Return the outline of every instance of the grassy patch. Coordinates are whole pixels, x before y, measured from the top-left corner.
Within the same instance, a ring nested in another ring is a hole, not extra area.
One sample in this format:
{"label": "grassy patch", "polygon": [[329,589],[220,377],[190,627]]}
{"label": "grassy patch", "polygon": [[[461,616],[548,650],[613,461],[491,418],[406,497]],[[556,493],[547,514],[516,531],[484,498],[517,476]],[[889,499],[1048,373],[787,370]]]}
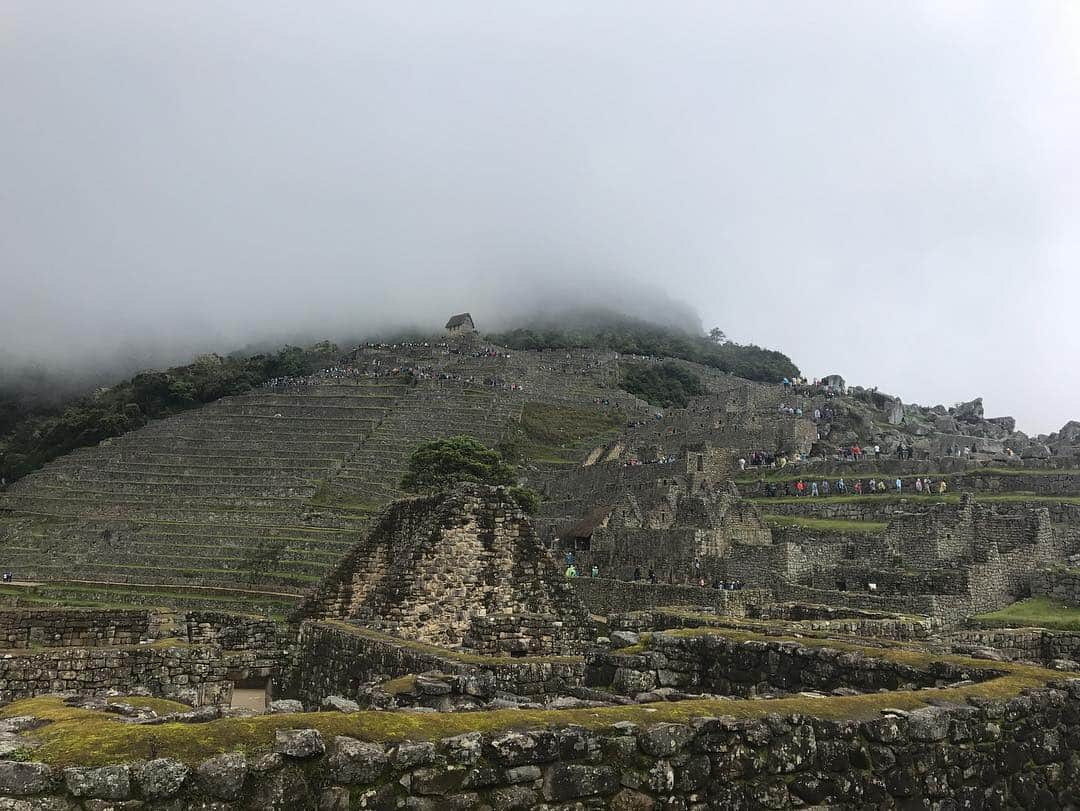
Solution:
{"label": "grassy patch", "polygon": [[414,692],[416,684],[416,677],[413,673],[387,681],[379,685],[387,694],[396,695]]}
{"label": "grassy patch", "polygon": [[1030,626],[1057,630],[1080,631],[1080,608],[1070,606],[1039,596],[1016,602],[997,611],[978,615],[972,619],[980,625],[986,627],[1003,627]]}
{"label": "grassy patch", "polygon": [[528,401],[523,408],[520,423],[512,426],[507,441],[524,460],[552,464],[576,464],[586,451],[611,439],[624,427],[625,417],[620,411],[579,408]]}
{"label": "grassy patch", "polygon": [[881,532],[887,527],[887,523],[857,520],[823,519],[800,516],[772,515],[767,514],[762,517],[768,525],[776,527],[788,527],[825,532],[864,534]]}

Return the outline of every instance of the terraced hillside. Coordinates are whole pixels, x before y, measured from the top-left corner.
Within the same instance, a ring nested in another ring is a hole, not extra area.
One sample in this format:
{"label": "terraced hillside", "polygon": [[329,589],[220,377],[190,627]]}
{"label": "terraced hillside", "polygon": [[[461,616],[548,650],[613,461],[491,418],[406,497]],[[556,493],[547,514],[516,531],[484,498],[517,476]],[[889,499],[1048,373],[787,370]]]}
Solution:
{"label": "terraced hillside", "polygon": [[[531,403],[532,422],[579,420],[585,431],[565,432],[575,441],[625,425],[626,415],[610,401],[617,398],[638,414],[646,407],[589,375],[570,375],[562,368],[547,369],[536,360],[451,352],[445,348],[423,346],[408,352],[371,350],[348,372],[280,382],[274,387],[223,400],[64,457],[0,493],[0,569],[11,570],[19,581],[41,583],[25,599],[220,605],[276,610],[296,602],[357,542],[380,507],[404,494],[397,487],[411,451],[426,440],[466,433],[494,446],[513,425],[520,434],[523,413]],[[571,443],[546,449],[551,457],[578,453]],[[423,373],[393,375],[388,369],[422,366]],[[557,404],[575,403],[587,413]]]}
{"label": "terraced hillside", "polygon": [[73,453],[24,479],[0,497],[4,543],[0,563],[21,579],[47,581],[55,588],[101,592],[105,583],[146,584],[159,596],[202,594],[224,598],[242,593],[274,602],[290,602],[321,577],[354,541],[368,519],[367,512],[308,504],[321,484],[333,476],[392,412],[415,395],[404,380],[323,381],[296,391],[267,390],[222,400],[198,411],[159,421],[128,435]]}

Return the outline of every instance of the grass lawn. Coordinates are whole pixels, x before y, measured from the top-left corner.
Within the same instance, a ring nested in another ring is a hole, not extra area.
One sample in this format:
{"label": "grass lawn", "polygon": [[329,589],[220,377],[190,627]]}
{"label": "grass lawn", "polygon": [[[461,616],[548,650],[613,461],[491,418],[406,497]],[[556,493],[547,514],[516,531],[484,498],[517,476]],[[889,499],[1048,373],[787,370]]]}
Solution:
{"label": "grass lawn", "polygon": [[1080,631],[1080,608],[1068,606],[1045,597],[1038,596],[1019,601],[997,611],[979,615],[973,618],[983,627],[1031,626],[1057,630]]}
{"label": "grass lawn", "polygon": [[531,461],[553,464],[576,464],[584,454],[595,446],[604,444],[617,435],[624,425],[626,418],[622,412],[614,410],[587,409],[533,402],[529,402],[524,405],[520,424],[512,427],[511,438],[524,458]]}

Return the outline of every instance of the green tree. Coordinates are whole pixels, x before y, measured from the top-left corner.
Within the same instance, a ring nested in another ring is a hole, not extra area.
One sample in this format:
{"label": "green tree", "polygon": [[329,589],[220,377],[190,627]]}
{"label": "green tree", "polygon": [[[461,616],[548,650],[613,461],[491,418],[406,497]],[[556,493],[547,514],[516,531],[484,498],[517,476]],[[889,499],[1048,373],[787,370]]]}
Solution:
{"label": "green tree", "polygon": [[426,443],[415,450],[410,457],[401,484],[404,489],[411,492],[426,492],[447,488],[462,481],[490,485],[504,485],[513,483],[513,470],[496,451],[488,448],[473,437],[465,436],[455,436]]}

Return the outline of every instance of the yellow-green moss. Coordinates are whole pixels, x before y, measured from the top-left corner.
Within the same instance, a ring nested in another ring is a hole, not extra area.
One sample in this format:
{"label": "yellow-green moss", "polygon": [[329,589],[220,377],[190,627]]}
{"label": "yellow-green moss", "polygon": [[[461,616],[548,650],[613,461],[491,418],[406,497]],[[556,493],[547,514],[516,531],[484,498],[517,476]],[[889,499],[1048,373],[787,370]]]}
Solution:
{"label": "yellow-green moss", "polygon": [[186,712],[192,708],[188,705],[177,701],[147,696],[123,696],[110,700],[114,703],[124,704],[134,707],[148,709],[162,716],[173,713]]}
{"label": "yellow-green moss", "polygon": [[142,758],[171,757],[193,764],[224,751],[264,752],[270,749],[277,728],[316,728],[325,736],[345,735],[368,741],[431,740],[472,731],[488,732],[514,728],[545,727],[574,724],[598,730],[624,720],[645,726],[662,722],[685,722],[695,717],[727,715],[739,718],[760,718],[769,713],[806,714],[828,719],[870,719],[888,707],[911,710],[941,701],[961,702],[971,697],[1008,699],[1026,688],[1040,687],[1062,675],[1053,671],[1007,663],[994,663],[1005,674],[981,683],[958,687],[817,698],[794,697],[766,700],[699,700],[575,710],[501,710],[464,713],[421,713],[364,711],[357,713],[303,713],[223,719],[201,724],[131,725],[102,713],[68,707],[57,697],[43,697],[16,702],[0,710],[0,716],[32,715],[49,720],[49,724],[28,734],[41,743],[33,757],[57,765],[104,765]]}
{"label": "yellow-green moss", "polygon": [[384,682],[380,686],[383,691],[392,695],[396,695],[415,692],[416,677],[413,673],[404,676]]}

